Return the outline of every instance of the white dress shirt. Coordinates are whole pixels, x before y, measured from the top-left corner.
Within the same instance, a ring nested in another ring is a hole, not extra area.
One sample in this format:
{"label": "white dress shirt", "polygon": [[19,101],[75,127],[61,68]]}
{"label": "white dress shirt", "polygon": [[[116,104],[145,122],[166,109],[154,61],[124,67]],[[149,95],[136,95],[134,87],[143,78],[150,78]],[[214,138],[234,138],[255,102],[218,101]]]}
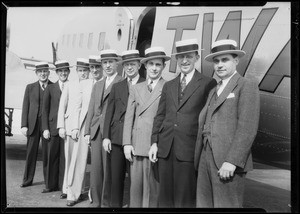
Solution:
{"label": "white dress shirt", "polygon": [[112,83],[114,79],[117,75],[117,71],[116,73],[109,77],[110,76],[107,76],[105,84],[105,89],[107,89],[111,83]]}
{"label": "white dress shirt", "polygon": [[229,81],[233,76],[234,75],[238,72],[236,70],[231,76],[223,80],[222,79],[222,84],[220,86],[218,91],[217,92],[218,97],[222,92],[228,83]]}

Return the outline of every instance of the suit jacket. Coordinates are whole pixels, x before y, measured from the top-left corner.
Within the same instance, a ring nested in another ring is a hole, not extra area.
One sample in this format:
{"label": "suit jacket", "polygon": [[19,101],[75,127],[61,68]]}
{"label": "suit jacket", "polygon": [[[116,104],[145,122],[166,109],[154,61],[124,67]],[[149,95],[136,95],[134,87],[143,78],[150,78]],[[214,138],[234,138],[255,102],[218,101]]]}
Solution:
{"label": "suit jacket", "polygon": [[58,112],[57,121],[57,128],[64,128],[66,131],[66,135],[71,135],[73,119],[75,112],[75,105],[76,99],[80,96],[79,91],[80,87],[78,79],[74,81],[69,81],[65,84],[64,89],[61,95]]}
{"label": "suit jacket", "polygon": [[123,135],[123,145],[132,145],[135,151],[135,155],[148,157],[148,153],[151,145],[151,133],[153,125],[154,118],[156,114],[158,107],[159,101],[161,97],[162,89],[166,81],[161,77],[151,94],[148,90],[147,85],[147,81],[133,86],[130,89],[127,108],[125,116]]}
{"label": "suit jacket", "polygon": [[247,171],[252,169],[253,167],[251,152],[251,147],[256,135],[259,123],[260,105],[259,90],[257,84],[242,77],[237,73],[230,80],[218,98],[214,106],[210,108],[209,103],[213,96],[216,90],[214,88],[210,93],[205,106],[199,116],[199,127],[195,152],[195,166],[197,171],[203,144],[203,140],[202,133],[204,126],[208,109],[212,108],[213,113],[210,119],[211,124],[211,135],[210,137],[211,145],[216,166],[220,168],[224,161],[237,165],[236,171]]}
{"label": "suit jacket", "polygon": [[102,135],[103,135],[103,128],[106,111],[107,105],[107,101],[113,84],[122,80],[123,79],[121,76],[117,75],[105,91],[105,85],[106,77],[101,80],[94,85],[92,91],[89,105],[88,110],[84,135],[90,135],[93,140],[96,136],[97,132],[99,128]]}
{"label": "suit jacket", "polygon": [[51,136],[55,136],[58,134],[57,125],[57,117],[60,99],[61,95],[61,91],[59,86],[59,82],[58,81],[55,83],[50,85],[45,89],[44,94],[43,100],[42,123],[42,130],[49,130],[51,135]]}
{"label": "suit jacket", "polygon": [[[39,105],[40,105],[39,99],[39,95],[40,87],[41,87],[38,80],[37,82],[32,83],[27,85],[25,91],[23,101],[22,109],[21,128],[24,127],[28,127],[28,135],[32,134],[37,121]],[[49,79],[48,84],[48,86],[52,84],[52,83]],[[42,111],[42,106],[40,110]]]}
{"label": "suit jacket", "polygon": [[[104,123],[103,138],[107,138],[110,139],[113,144],[122,145],[124,120],[127,106],[127,105],[129,93],[128,82],[127,78],[124,80],[113,85],[108,100],[108,104]],[[137,84],[146,80],[142,77],[139,77],[138,82],[137,80]]]}
{"label": "suit jacket", "polygon": [[216,85],[216,81],[212,78],[203,75],[196,70],[191,80],[185,89],[183,98],[181,102],[179,102],[179,96],[180,74],[174,79],[166,83],[163,88],[161,97],[156,117],[155,117],[153,126],[151,143],[158,143],[158,157],[162,158],[166,158],[169,152],[173,142],[174,150],[176,156],[179,160],[194,162],[194,151],[198,128],[198,116],[206,101],[209,91]]}

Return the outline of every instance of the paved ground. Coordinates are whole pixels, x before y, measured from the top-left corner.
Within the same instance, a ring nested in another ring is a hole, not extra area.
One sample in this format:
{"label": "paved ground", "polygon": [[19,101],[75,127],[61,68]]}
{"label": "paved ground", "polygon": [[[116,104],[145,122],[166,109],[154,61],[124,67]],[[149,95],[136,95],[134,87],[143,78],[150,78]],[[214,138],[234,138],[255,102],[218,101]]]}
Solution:
{"label": "paved ground", "polygon": [[[41,151],[40,149],[39,153],[34,181],[32,186],[25,188],[18,187],[21,183],[24,170],[26,146],[25,136],[19,135],[15,135],[12,137],[6,137],[6,180],[7,202],[7,208],[16,208],[15,211],[19,208],[51,208],[52,212],[54,208],[65,208],[72,212],[72,208],[66,207],[66,199],[59,199],[60,191],[43,194],[41,192],[44,186],[42,171]],[[290,203],[291,198],[290,171],[268,166],[256,162],[254,166],[255,170],[249,173],[246,180],[244,203],[244,208],[262,208],[268,212],[291,212]],[[75,205],[74,208],[86,208],[91,207],[86,192],[85,194],[85,200]],[[129,195],[128,192],[129,187],[128,182],[128,178],[126,178],[126,183],[124,199],[124,206],[127,207]],[[86,184],[86,191],[88,188],[89,169],[90,165],[88,164]]]}

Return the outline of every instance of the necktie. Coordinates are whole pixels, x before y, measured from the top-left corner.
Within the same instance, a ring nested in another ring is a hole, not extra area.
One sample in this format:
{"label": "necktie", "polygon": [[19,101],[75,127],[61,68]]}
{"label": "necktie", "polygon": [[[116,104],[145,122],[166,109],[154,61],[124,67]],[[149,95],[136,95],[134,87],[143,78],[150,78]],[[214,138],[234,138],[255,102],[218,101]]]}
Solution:
{"label": "necktie", "polygon": [[153,81],[151,79],[151,81],[147,86],[150,93],[151,93],[153,89],[152,86]]}
{"label": "necktie", "polygon": [[132,78],[131,80],[129,77],[128,82],[129,87],[132,86]]}
{"label": "necktie", "polygon": [[46,86],[45,84],[42,84],[42,89],[45,90]]}
{"label": "necktie", "polygon": [[221,94],[219,93],[218,92],[222,84],[222,80],[220,80],[217,85],[216,89],[217,95],[218,96]]}
{"label": "necktie", "polygon": [[63,91],[64,87],[64,83],[62,83],[61,87],[61,91]]}
{"label": "necktie", "polygon": [[183,92],[186,87],[186,75],[185,73],[182,79],[180,85],[181,83],[181,92]]}

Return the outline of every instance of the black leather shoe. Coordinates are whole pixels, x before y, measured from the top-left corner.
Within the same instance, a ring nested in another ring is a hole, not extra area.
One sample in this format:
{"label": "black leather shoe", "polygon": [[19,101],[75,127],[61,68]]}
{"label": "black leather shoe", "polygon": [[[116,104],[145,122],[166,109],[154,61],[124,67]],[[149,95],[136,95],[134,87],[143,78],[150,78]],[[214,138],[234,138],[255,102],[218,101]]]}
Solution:
{"label": "black leather shoe", "polygon": [[67,204],[67,206],[73,206],[78,202],[76,201],[68,201]]}
{"label": "black leather shoe", "polygon": [[42,193],[46,193],[53,192],[55,190],[49,189],[45,188],[47,189],[43,189]]}
{"label": "black leather shoe", "polygon": [[21,184],[20,187],[22,188],[27,187],[32,185],[30,184]]}
{"label": "black leather shoe", "polygon": [[60,199],[64,199],[67,198],[67,194],[63,193],[60,195]]}

